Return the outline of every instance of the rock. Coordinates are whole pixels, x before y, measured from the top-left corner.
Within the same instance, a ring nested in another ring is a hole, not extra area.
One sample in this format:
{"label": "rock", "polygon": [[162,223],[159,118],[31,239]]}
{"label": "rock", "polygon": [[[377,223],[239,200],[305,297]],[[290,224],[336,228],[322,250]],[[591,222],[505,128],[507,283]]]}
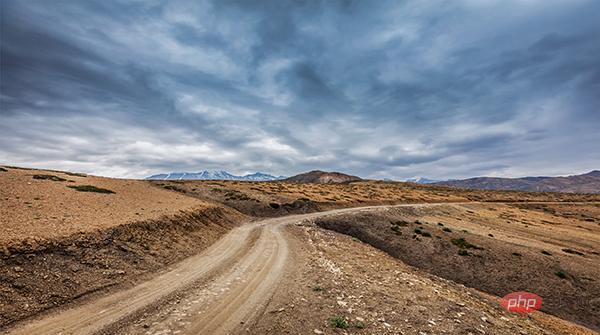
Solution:
{"label": "rock", "polygon": [[19,266],[16,266],[12,269],[16,272],[22,272],[23,270],[23,268]]}
{"label": "rock", "polygon": [[355,320],[360,322],[364,322],[366,320],[364,318],[360,317],[356,317]]}
{"label": "rock", "polygon": [[313,332],[315,334],[324,334],[324,332],[318,329],[314,329]]}

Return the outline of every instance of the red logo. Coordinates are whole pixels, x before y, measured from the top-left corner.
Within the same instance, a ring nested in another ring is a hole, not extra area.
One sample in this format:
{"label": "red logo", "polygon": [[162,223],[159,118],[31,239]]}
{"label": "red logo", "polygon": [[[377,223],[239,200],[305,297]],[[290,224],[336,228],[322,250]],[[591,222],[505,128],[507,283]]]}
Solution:
{"label": "red logo", "polygon": [[501,304],[504,308],[510,312],[519,313],[529,313],[538,310],[542,307],[542,298],[535,294],[523,291],[519,291],[508,294],[501,299]]}

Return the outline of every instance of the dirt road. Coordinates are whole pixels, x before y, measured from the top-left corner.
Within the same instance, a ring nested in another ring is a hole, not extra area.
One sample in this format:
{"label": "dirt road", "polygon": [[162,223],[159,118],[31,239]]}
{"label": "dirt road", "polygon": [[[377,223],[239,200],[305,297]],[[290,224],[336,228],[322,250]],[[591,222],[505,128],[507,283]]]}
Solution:
{"label": "dirt road", "polygon": [[[286,284],[286,274],[297,265],[293,263],[303,255],[293,255],[294,250],[289,244],[293,236],[284,226],[321,216],[350,212],[364,211],[396,206],[373,206],[358,208],[342,209],[325,212],[297,215],[251,222],[234,229],[205,251],[176,265],[171,269],[153,279],[131,288],[89,302],[73,308],[53,313],[36,320],[31,320],[8,331],[8,334],[198,334],[221,334],[240,333],[252,329],[266,315],[275,315],[283,311],[267,307],[275,292],[284,285],[293,285],[293,280]],[[396,205],[416,207],[445,205],[447,204],[428,204]]]}
{"label": "dirt road", "polygon": [[8,334],[84,334],[121,332],[126,328],[128,333],[145,333],[146,324],[130,329],[131,325],[146,319],[145,314],[161,315],[161,311],[168,310],[164,306],[174,306],[183,295],[193,308],[187,308],[186,321],[182,322],[182,316],[177,314],[175,320],[164,319],[160,322],[189,334],[225,334],[259,314],[269,298],[269,294],[278,283],[288,259],[288,246],[282,229],[284,225],[293,223],[318,216],[358,209],[344,209],[332,211],[270,219],[246,224],[233,230],[207,250],[176,265],[173,269],[135,287],[99,299],[80,306],[50,315],[10,330]]}

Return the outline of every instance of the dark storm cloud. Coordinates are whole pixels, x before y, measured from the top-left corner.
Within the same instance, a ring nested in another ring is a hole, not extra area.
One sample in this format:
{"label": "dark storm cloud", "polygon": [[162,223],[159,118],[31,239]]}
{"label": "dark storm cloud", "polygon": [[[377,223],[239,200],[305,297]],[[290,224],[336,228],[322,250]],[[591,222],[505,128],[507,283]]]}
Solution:
{"label": "dark storm cloud", "polygon": [[434,178],[463,177],[477,175],[511,175],[577,173],[600,166],[600,22],[600,3],[593,1],[455,1],[451,2],[273,1],[60,1],[2,1],[0,104],[0,162],[89,172],[103,175],[140,177],[157,172],[222,168],[239,173],[257,170],[288,175],[313,168],[340,170],[368,177],[411,177],[419,175]]}

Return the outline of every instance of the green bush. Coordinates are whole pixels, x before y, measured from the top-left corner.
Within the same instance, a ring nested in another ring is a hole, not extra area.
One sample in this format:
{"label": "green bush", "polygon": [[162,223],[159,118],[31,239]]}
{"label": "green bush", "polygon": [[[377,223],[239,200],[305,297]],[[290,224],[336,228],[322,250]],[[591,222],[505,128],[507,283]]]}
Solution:
{"label": "green bush", "polygon": [[556,271],[558,272],[555,272],[555,275],[562,279],[566,279],[567,277],[567,276],[564,272],[560,271]]}
{"label": "green bush", "polygon": [[455,245],[462,249],[471,249],[482,250],[484,249],[480,247],[475,245],[468,242],[463,238],[459,238],[455,239],[452,239],[451,242]]}
{"label": "green bush", "polygon": [[330,325],[336,328],[338,328],[345,329],[349,327],[349,323],[348,322],[344,317],[340,316],[337,316],[330,319]]}
{"label": "green bush", "polygon": [[66,186],[68,187],[76,190],[82,192],[92,192],[108,194],[114,194],[115,192],[111,190],[96,187],[92,185],[78,185],[74,186]]}
{"label": "green bush", "polygon": [[469,256],[471,255],[467,250],[461,249],[458,251],[458,254],[461,256]]}
{"label": "green bush", "polygon": [[35,174],[37,175],[33,175],[33,179],[45,180],[60,181],[66,181],[66,179],[56,176],[52,175],[42,174]]}

